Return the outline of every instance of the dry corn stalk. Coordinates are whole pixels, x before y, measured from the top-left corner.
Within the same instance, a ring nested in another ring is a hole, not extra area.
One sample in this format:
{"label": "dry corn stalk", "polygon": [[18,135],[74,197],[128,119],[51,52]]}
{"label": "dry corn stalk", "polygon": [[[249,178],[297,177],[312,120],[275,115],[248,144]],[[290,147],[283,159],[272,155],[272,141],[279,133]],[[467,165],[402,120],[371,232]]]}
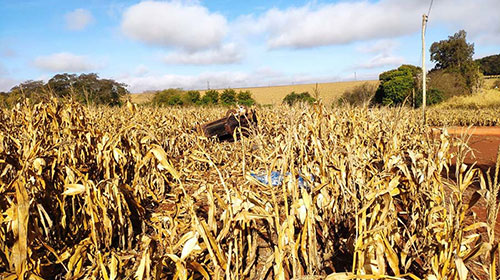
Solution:
{"label": "dry corn stalk", "polygon": [[[467,150],[465,145],[449,138],[445,131],[436,139],[418,124],[414,111],[383,109],[328,109],[323,106],[261,109],[259,127],[252,129],[250,136],[234,143],[221,143],[192,132],[191,128],[223,114],[225,108],[213,108],[201,111],[194,108],[159,109],[128,104],[126,108],[87,107],[54,99],[49,102],[33,105],[24,103],[10,110],[2,110],[0,117],[0,277],[7,279],[18,277],[51,279],[55,277],[117,279],[123,278],[152,279],[224,278],[229,279],[304,279],[317,277],[329,279],[383,278],[400,279],[463,279],[474,276],[469,267],[478,262],[494,278],[498,259],[497,244],[494,240],[494,222],[498,209],[494,198],[499,189],[496,179],[487,184],[481,173],[472,166],[457,169],[456,181],[449,170],[452,157],[457,158],[459,168]],[[478,199],[488,199],[488,218],[470,224],[472,204],[465,201],[464,193],[479,180],[481,187]],[[250,171],[268,174],[277,170],[286,175],[279,186],[265,185],[249,177]],[[299,188],[299,177],[308,186]],[[450,149],[458,145],[457,154]]]}

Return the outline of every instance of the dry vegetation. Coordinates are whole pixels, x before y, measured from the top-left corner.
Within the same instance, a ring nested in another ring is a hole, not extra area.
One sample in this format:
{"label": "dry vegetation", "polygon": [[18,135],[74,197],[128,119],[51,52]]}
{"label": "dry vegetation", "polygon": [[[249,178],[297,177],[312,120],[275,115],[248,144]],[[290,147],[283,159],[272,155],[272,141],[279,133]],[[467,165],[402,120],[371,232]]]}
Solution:
{"label": "dry vegetation", "polygon": [[443,103],[431,107],[429,111],[429,124],[436,126],[467,126],[471,125],[480,126],[500,126],[500,90],[494,89],[484,89],[479,92],[471,95],[457,96],[450,99]]}
{"label": "dry vegetation", "polygon": [[[309,92],[313,97],[316,89],[316,84],[299,84],[295,85],[278,86],[245,88],[235,88],[235,90],[249,90],[258,104],[274,104],[279,105],[285,96],[293,91],[297,93]],[[375,81],[357,81],[345,82],[323,83],[318,83],[317,88],[320,97],[326,104],[330,104],[337,100],[346,90],[351,90],[355,87],[367,83],[378,85],[378,81],[374,80]],[[131,94],[132,102],[140,104],[151,101],[154,93]],[[202,95],[205,91],[201,91]]]}
{"label": "dry vegetation", "polygon": [[[467,149],[463,142],[450,139],[445,131],[438,138],[429,137],[409,109],[331,109],[321,106],[262,108],[259,112],[259,125],[249,137],[233,143],[220,143],[202,136],[192,127],[225,114],[223,109],[129,107],[125,108],[89,108],[76,104],[52,100],[35,106],[23,105],[0,113],[0,278],[130,279],[329,279],[380,278],[401,279],[464,279],[482,274],[495,279],[498,260],[498,246],[494,239],[499,183],[495,180],[486,180],[476,168],[461,164]],[[270,174],[272,170],[287,174],[279,186],[264,185],[249,176],[250,172]],[[486,201],[486,219],[480,221],[469,209],[478,200]],[[468,201],[463,194],[475,183],[480,190]],[[453,156],[459,166],[453,174],[448,171]],[[305,179],[305,187],[299,187],[298,175]]]}

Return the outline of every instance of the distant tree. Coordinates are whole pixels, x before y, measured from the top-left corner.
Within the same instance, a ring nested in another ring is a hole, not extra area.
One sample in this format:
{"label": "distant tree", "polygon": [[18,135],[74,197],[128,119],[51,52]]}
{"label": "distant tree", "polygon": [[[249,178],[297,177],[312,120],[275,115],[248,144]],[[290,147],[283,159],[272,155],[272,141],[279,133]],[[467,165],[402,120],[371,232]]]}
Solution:
{"label": "distant tree", "polygon": [[87,74],[81,74],[78,79],[76,83],[79,94],[80,100],[85,103],[99,104],[110,105],[112,106],[117,105],[121,105],[122,101],[121,100],[123,96],[128,94],[128,90],[125,89],[126,85],[115,81],[110,79],[99,79],[98,75],[94,73]]}
{"label": "distant tree", "polygon": [[[426,93],[426,105],[432,105],[437,104],[442,102],[446,99],[443,93],[443,92],[438,89],[434,88],[430,88]],[[423,102],[422,92],[421,91],[416,95],[415,106],[417,107],[421,107]]]}
{"label": "distant tree", "polygon": [[430,48],[431,61],[437,62],[433,70],[438,70],[443,69],[449,72],[458,72],[465,78],[466,88],[465,90],[471,93],[479,86],[479,68],[472,58],[474,53],[474,43],[467,43],[466,38],[466,33],[463,29],[448,38],[448,39],[433,43]]}
{"label": "distant tree", "polygon": [[201,100],[200,96],[200,92],[195,90],[191,90],[186,92],[182,95],[183,103],[186,104],[191,104],[189,105],[199,104]]}
{"label": "distant tree", "polygon": [[284,98],[282,102],[284,104],[288,104],[289,106],[293,106],[294,104],[302,102],[311,104],[317,100],[314,98],[307,92],[298,93],[298,94],[293,91],[291,93],[284,97]]}
{"label": "distant tree", "polygon": [[397,105],[403,103],[403,101],[411,96],[413,90],[418,90],[418,77],[422,74],[421,68],[411,65],[401,65],[399,68],[384,72],[379,75],[380,84],[373,99],[374,103],[385,105]]}
{"label": "distant tree", "polygon": [[464,30],[460,30],[452,36],[451,36],[446,40],[442,40],[438,42],[433,43],[430,48],[430,52],[431,60],[436,62],[435,69],[441,69],[456,68],[460,69],[464,65],[472,62],[472,57],[474,53],[474,43],[467,43],[466,38],[466,33]]}
{"label": "distant tree", "polygon": [[183,91],[180,89],[175,89],[172,88],[168,89],[156,92],[152,100],[152,104],[159,106],[169,106],[182,105],[184,104],[182,96],[183,96]]}
{"label": "distant tree", "polygon": [[459,95],[462,95],[467,92],[467,87],[466,78],[460,73],[456,71],[448,71],[445,69],[441,69],[437,70],[433,70],[429,72],[428,77],[429,81],[428,88],[434,88],[439,90],[443,95],[445,100],[446,99]]}
{"label": "distant tree", "polygon": [[123,96],[129,94],[125,84],[117,82],[111,79],[101,79],[94,73],[77,75],[64,73],[65,74],[57,74],[49,80],[47,84],[42,81],[36,81],[30,80],[13,87],[9,92],[8,100],[17,100],[25,97],[30,98],[31,102],[39,102],[44,97],[48,95],[53,95],[57,97],[65,97],[71,95],[78,101],[85,103],[108,105],[121,105]]}
{"label": "distant tree", "polygon": [[77,84],[78,80],[78,76],[75,74],[71,74],[66,73],[62,74],[57,74],[49,80],[47,84],[50,89],[54,92],[56,93],[56,95],[61,97],[68,96],[71,94]]}
{"label": "distant tree", "polygon": [[237,95],[236,96],[237,102],[242,105],[250,106],[255,104],[256,103],[252,96],[251,92],[248,90],[244,91],[239,91]]}
{"label": "distant tree", "polygon": [[234,89],[225,89],[221,94],[220,96],[219,103],[223,105],[234,105],[236,102],[236,93]]}
{"label": "distant tree", "polygon": [[496,54],[498,55],[493,55],[481,58],[481,59],[476,60],[476,61],[479,65],[481,72],[485,75],[500,75],[500,54]]}
{"label": "distant tree", "polygon": [[40,94],[46,91],[45,85],[43,81],[39,80],[37,81],[31,80],[27,80],[29,81],[22,82],[22,83],[11,88],[10,93],[13,94],[18,95],[22,95],[28,97],[32,97],[38,94]]}
{"label": "distant tree", "polygon": [[349,104],[355,106],[361,106],[368,105],[373,97],[377,89],[377,85],[368,83],[364,83],[361,85],[359,85],[351,89],[345,91],[338,100],[338,105]]}
{"label": "distant tree", "polygon": [[205,104],[209,105],[212,104],[217,104],[219,100],[219,95],[218,91],[214,90],[207,90],[201,99],[201,104]]}

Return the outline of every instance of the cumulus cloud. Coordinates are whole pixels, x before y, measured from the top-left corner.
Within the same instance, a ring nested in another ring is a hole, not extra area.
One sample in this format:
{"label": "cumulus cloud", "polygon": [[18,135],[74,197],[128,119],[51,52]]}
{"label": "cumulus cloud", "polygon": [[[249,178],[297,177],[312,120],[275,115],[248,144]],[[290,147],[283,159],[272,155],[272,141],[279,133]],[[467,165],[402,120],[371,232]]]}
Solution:
{"label": "cumulus cloud", "polygon": [[229,64],[233,63],[240,62],[242,58],[242,55],[239,48],[234,44],[227,44],[217,48],[200,51],[191,52],[187,51],[176,51],[169,54],[164,57],[163,61],[168,64],[175,64],[198,65],[221,64]]}
{"label": "cumulus cloud", "polygon": [[89,58],[85,56],[82,56],[64,52],[60,53],[57,53],[45,56],[41,56],[37,57],[34,61],[34,65],[40,69],[52,72],[79,72],[90,71],[98,68],[98,65],[91,63]]}
{"label": "cumulus cloud", "polygon": [[385,40],[379,40],[374,42],[370,42],[357,47],[356,49],[358,52],[367,54],[374,55],[368,62],[356,65],[357,66],[353,68],[359,68],[370,69],[383,67],[388,66],[397,66],[405,63],[405,59],[401,56],[394,55],[393,53],[398,46],[399,46],[399,42],[395,40]]}
{"label": "cumulus cloud", "polygon": [[[380,38],[393,38],[418,32],[420,28],[422,14],[427,12],[429,3],[427,1],[413,0],[402,1],[398,0],[382,0],[377,2],[367,1],[339,2],[328,4],[308,4],[304,6],[284,9],[272,9],[259,16],[245,16],[239,19],[240,29],[248,33],[263,34],[267,37],[268,46],[272,48],[305,48],[328,45],[335,45]],[[443,23],[457,30],[461,28],[468,30],[472,36],[485,37],[491,39],[500,37],[500,17],[496,14],[500,7],[500,0],[479,0],[475,1],[461,0],[443,0],[436,3],[433,8],[430,17],[432,23]]]}
{"label": "cumulus cloud", "polygon": [[414,1],[404,1],[387,0],[378,2],[359,1],[353,2],[342,2],[329,4],[315,5],[310,4],[300,7],[294,7],[283,10],[273,8],[257,18],[250,17],[243,20],[243,26],[248,25],[247,29],[251,32],[265,32],[268,37],[268,45],[272,48],[288,47],[295,48],[304,48],[327,45],[344,44],[359,40],[364,40],[377,38],[394,37],[418,30],[419,22],[404,19],[407,17],[417,18],[420,13],[419,9],[422,5]]}
{"label": "cumulus cloud", "polygon": [[84,29],[90,24],[94,21],[94,19],[90,11],[89,11],[85,9],[76,9],[73,11],[69,12],[65,14],[66,27],[70,30],[78,31]]}
{"label": "cumulus cloud", "polygon": [[127,36],[133,39],[152,45],[167,47],[181,48],[191,52],[219,46],[227,33],[228,28],[226,18],[217,13],[212,13],[198,3],[187,3],[178,1],[170,2],[146,1],[129,7],[124,13],[121,24],[121,30]]}
{"label": "cumulus cloud", "polygon": [[436,1],[430,15],[430,20],[434,20],[447,26],[451,29],[455,31],[462,29],[466,30],[468,34],[468,38],[470,38],[484,44],[496,44],[500,43],[500,18],[497,11],[500,10],[500,1],[496,0],[478,0],[474,1],[460,0],[444,0],[442,1]]}

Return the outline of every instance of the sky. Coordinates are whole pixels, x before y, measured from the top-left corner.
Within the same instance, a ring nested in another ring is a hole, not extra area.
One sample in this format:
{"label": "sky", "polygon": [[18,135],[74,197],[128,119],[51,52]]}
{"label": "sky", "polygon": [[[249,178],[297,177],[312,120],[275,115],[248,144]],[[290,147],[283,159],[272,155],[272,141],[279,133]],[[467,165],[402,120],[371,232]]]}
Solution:
{"label": "sky", "polygon": [[381,72],[396,68],[402,64],[421,65],[421,33],[422,15],[430,13],[426,31],[426,59],[428,69],[433,67],[428,51],[431,43],[446,39],[463,28],[467,33],[467,40],[475,45],[474,59],[500,53],[500,0],[434,0],[429,13],[430,0],[388,0],[316,1],[287,0],[269,1],[262,0],[248,1],[212,0],[165,1],[91,0],[81,1],[45,0],[0,0],[0,91],[7,91],[16,84],[28,80],[47,80],[58,73],[96,73],[102,78],[110,78],[126,84],[132,93],[170,88],[196,89],[217,88],[228,88],[377,79]]}

